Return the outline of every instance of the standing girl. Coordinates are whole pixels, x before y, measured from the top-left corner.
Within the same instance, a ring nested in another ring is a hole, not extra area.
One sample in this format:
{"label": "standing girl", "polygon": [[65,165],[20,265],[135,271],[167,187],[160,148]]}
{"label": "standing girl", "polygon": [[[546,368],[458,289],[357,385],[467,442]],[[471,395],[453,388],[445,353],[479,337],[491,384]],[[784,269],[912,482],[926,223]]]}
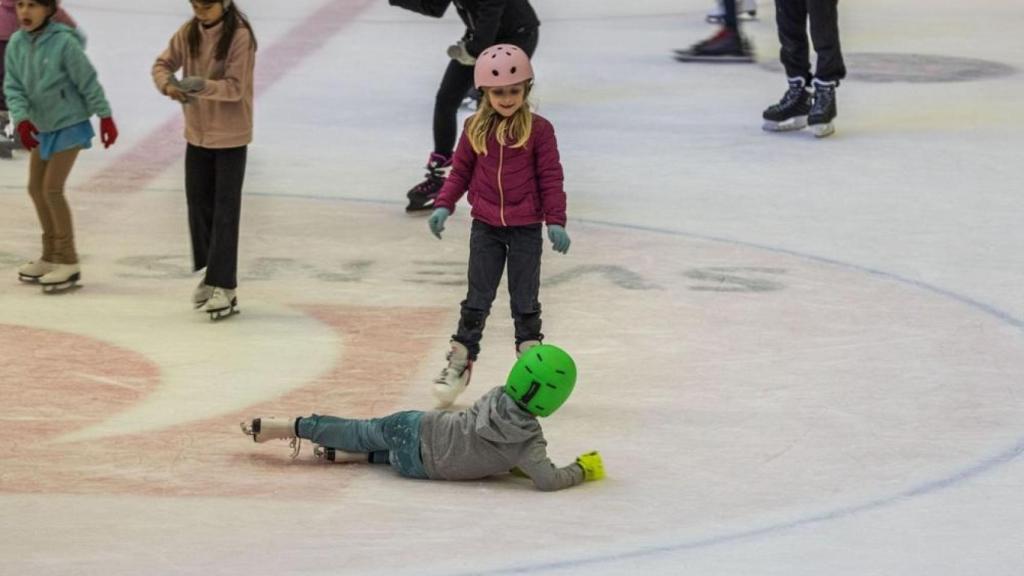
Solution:
{"label": "standing girl", "polygon": [[16,0],[16,13],[21,29],[12,36],[6,49],[4,92],[18,136],[26,149],[31,151],[28,188],[42,227],[42,257],[19,268],[19,278],[24,281],[40,283],[47,292],[73,287],[80,280],[80,270],[75,245],[71,214],[64,192],[65,184],[80,150],[90,148],[95,133],[89,119],[94,115],[101,117],[101,140],[106,148],[116,141],[118,132],[96,72],[83,51],[83,39],[74,29],[52,20],[59,9],[58,0]]}
{"label": "standing girl", "polygon": [[553,126],[545,119],[531,112],[528,96],[532,88],[533,72],[528,54],[511,44],[498,44],[483,51],[475,63],[475,85],[485,92],[479,109],[467,122],[454,156],[452,170],[437,198],[436,207],[428,221],[432,233],[440,239],[445,221],[468,189],[472,219],[467,298],[461,303],[461,317],[448,354],[448,363],[434,383],[434,393],[440,408],[450,405],[469,383],[472,365],[478,354],[485,323],[507,262],[509,291],[518,354],[542,341],[539,297],[542,223],[548,223],[548,235],[556,252],[566,253],[571,242],[566,231],[566,199],[563,187],[563,173]]}
{"label": "standing girl", "polygon": [[[247,145],[251,142],[253,125],[253,81],[256,41],[248,20],[231,0],[190,0],[195,17],[180,28],[153,66],[152,75],[158,91],[183,105],[187,145],[185,165],[185,182],[194,271],[206,269],[205,276],[194,290],[192,302],[196,309],[203,308],[215,320],[237,312],[237,263],[241,197],[247,157]],[[183,69],[181,81],[174,76],[179,69]]]}

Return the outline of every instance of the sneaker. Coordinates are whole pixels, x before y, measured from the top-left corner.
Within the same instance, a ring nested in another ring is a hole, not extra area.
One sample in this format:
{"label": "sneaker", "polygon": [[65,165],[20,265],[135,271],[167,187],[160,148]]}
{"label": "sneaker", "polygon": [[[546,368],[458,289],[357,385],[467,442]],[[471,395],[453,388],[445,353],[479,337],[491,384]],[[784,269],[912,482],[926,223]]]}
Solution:
{"label": "sneaker", "polygon": [[807,126],[808,115],[811,109],[814,95],[808,88],[803,78],[797,77],[788,79],[789,87],[778,103],[772,105],[765,110],[762,115],[764,121],[763,130],[774,132],[796,130],[802,129]]}
{"label": "sneaker", "polygon": [[815,136],[819,138],[826,137],[834,133],[833,121],[837,114],[835,91],[838,84],[834,82],[827,82],[813,79],[814,91],[814,101],[808,115],[808,123]]}
{"label": "sneaker", "polygon": [[213,295],[214,287],[207,285],[202,279],[193,292],[192,299],[193,305],[196,310],[204,307]]}
{"label": "sneaker", "polygon": [[297,457],[301,448],[301,439],[297,437],[295,432],[296,418],[280,417],[264,417],[241,422],[240,427],[243,433],[253,438],[256,443],[262,443],[276,439],[290,440],[289,445],[292,449],[292,458]]}
{"label": "sneaker", "polygon": [[432,152],[428,161],[425,179],[407,192],[408,204],[406,208],[406,212],[418,212],[432,210],[437,196],[445,181],[452,164],[451,158]]}
{"label": "sneaker", "polygon": [[29,262],[19,267],[18,272],[19,280],[30,283],[38,283],[41,277],[55,269],[57,264],[40,259],[35,261]]}
{"label": "sneaker", "polygon": [[448,364],[434,381],[433,393],[437,401],[437,408],[442,409],[452,405],[457,397],[466,389],[471,377],[473,361],[468,358],[468,350],[462,343],[451,341],[451,349],[447,356]]}

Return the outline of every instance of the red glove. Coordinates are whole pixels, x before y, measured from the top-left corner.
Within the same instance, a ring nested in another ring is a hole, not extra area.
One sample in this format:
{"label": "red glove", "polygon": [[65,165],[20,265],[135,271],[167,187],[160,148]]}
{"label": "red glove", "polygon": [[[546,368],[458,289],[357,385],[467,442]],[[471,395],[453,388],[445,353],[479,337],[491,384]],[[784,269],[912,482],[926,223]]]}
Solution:
{"label": "red glove", "polygon": [[119,133],[115,123],[111,116],[105,118],[101,118],[100,127],[101,125],[101,140],[105,148],[108,148],[115,143],[118,137]]}
{"label": "red glove", "polygon": [[23,120],[17,125],[17,130],[22,143],[27,150],[31,150],[37,147],[39,143],[32,135],[38,133],[37,128],[29,120]]}

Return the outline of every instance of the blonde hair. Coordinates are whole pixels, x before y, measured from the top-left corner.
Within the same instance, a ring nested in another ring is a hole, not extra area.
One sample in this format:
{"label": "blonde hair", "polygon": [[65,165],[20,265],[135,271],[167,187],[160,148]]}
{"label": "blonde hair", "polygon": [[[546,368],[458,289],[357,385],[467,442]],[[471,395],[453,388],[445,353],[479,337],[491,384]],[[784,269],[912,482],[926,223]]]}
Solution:
{"label": "blonde hair", "polygon": [[523,105],[509,118],[505,118],[491,106],[488,92],[489,88],[485,88],[478,110],[470,119],[466,128],[466,133],[474,151],[478,154],[487,155],[487,137],[493,130],[499,143],[505,144],[513,140],[512,148],[522,148],[530,138],[532,131],[532,113],[528,97],[532,87],[532,82],[525,82],[524,87]]}

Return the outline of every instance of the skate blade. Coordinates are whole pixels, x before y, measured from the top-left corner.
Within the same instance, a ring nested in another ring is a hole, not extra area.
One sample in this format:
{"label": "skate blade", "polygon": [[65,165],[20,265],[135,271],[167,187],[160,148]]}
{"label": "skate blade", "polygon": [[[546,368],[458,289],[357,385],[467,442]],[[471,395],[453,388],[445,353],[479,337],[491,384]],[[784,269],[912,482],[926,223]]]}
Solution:
{"label": "skate blade", "polygon": [[715,56],[695,54],[684,50],[677,50],[675,53],[675,60],[682,62],[721,63],[752,63],[756,60],[753,55],[724,55]]}
{"label": "skate blade", "polygon": [[832,135],[835,131],[834,125],[831,122],[826,124],[811,125],[811,129],[813,133],[816,138],[824,138]]}
{"label": "skate blade", "polygon": [[53,294],[64,293],[79,288],[80,274],[76,273],[63,282],[55,283],[44,283],[40,282],[43,292],[47,294]]}
{"label": "skate blade", "polygon": [[24,275],[19,273],[19,281],[30,284],[39,284],[39,280],[42,276],[34,276]]}
{"label": "skate blade", "polygon": [[[757,10],[754,11],[738,12],[736,17],[740,20],[747,21],[753,21],[757,20]],[[724,24],[725,19],[724,15],[720,16],[716,15],[707,15],[705,21],[710,24]]]}
{"label": "skate blade", "polygon": [[763,130],[769,132],[785,132],[801,130],[807,127],[807,116],[799,116],[784,122],[765,121],[762,127]]}
{"label": "skate blade", "polygon": [[207,311],[211,321],[219,321],[240,313],[240,311],[234,304],[231,307]]}

